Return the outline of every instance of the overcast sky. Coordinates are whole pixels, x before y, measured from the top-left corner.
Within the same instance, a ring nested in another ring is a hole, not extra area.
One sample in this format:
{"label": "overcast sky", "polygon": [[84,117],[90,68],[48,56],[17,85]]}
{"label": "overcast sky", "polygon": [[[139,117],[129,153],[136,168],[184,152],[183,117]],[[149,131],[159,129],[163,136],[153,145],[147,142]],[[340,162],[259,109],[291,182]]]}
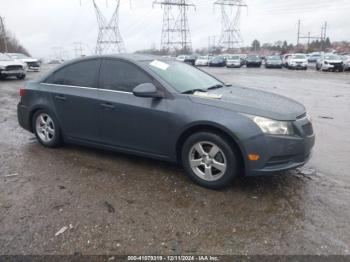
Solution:
{"label": "overcast sky", "polygon": [[[95,14],[91,0],[0,0],[0,15],[4,17],[7,29],[11,30],[34,57],[48,57],[53,55],[55,47],[63,47],[69,55],[73,55],[73,42],[83,42],[85,50],[94,50],[98,29]],[[262,42],[273,43],[278,40],[286,40],[295,44],[296,40],[297,24],[298,18],[302,20],[302,32],[305,36],[309,31],[314,35],[320,35],[321,25],[325,20],[329,23],[328,36],[333,40],[350,40],[350,0],[245,0],[249,7],[242,12],[241,23],[241,29],[245,45],[250,45],[255,38]],[[160,42],[162,15],[162,9],[158,6],[152,7],[153,0],[121,0],[120,19],[120,30],[129,53],[136,50],[149,48],[153,45],[159,48]],[[198,7],[189,11],[189,21],[194,49],[207,46],[209,36],[220,35],[221,25],[220,8],[213,8],[213,0],[191,0]],[[106,0],[96,0],[108,19],[112,13],[115,0],[108,0],[108,7],[106,7]]]}

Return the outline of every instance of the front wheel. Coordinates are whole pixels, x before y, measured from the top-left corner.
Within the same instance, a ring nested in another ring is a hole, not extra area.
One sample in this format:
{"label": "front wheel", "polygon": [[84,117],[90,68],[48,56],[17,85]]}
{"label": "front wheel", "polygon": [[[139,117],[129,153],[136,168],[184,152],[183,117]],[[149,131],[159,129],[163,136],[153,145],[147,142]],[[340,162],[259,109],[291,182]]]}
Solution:
{"label": "front wheel", "polygon": [[182,162],[188,176],[196,183],[207,188],[214,189],[221,189],[229,186],[237,174],[237,158],[233,149],[226,140],[217,134],[206,132],[200,132],[189,137],[184,144],[182,150]]}
{"label": "front wheel", "polygon": [[33,119],[33,124],[32,124],[34,132],[39,142],[43,145],[47,147],[54,148],[60,146],[62,141],[61,139],[61,135],[60,128],[58,122],[54,116],[52,114],[45,110],[39,110],[34,114]]}

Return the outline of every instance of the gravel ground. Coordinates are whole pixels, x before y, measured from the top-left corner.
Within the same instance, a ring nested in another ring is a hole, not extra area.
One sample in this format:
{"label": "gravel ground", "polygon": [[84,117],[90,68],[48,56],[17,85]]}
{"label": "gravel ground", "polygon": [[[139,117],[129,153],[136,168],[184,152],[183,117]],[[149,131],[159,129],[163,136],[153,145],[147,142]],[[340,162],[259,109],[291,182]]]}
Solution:
{"label": "gravel ground", "polygon": [[[323,73],[312,70],[302,71],[255,69],[207,69],[206,70],[226,82],[270,91],[296,99],[305,105],[313,119],[317,140],[312,159],[304,168],[268,177],[238,179],[230,188],[222,191],[211,191],[193,184],[179,167],[168,163],[99,150],[69,145],[55,150],[50,150],[39,145],[33,135],[21,129],[18,125],[16,115],[19,88],[25,84],[21,80],[7,80],[0,83],[0,253],[5,254],[170,254],[277,254],[350,254],[350,177],[349,173],[350,145],[350,73]],[[29,73],[27,80],[37,78],[41,73]],[[56,235],[61,228],[64,233]],[[45,66],[42,71],[46,71],[49,66]]]}

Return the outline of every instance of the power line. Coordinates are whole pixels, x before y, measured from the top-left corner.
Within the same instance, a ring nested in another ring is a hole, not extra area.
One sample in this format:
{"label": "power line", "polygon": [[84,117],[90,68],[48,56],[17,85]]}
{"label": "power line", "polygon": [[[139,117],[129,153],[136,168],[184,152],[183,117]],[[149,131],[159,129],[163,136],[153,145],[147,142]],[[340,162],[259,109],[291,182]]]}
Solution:
{"label": "power line", "polygon": [[[157,1],[157,0],[153,2],[153,5],[160,5],[163,9],[163,19],[161,39],[161,49],[168,51],[175,51],[180,48],[182,52],[186,53],[192,51],[192,44],[187,12],[188,12],[189,7],[195,7],[195,5],[191,3],[187,0],[169,0]],[[176,13],[174,9],[178,9]]]}
{"label": "power line", "polygon": [[214,2],[214,6],[217,5],[221,7],[221,16],[222,22],[221,20],[222,27],[220,39],[218,44],[229,50],[241,47],[243,40],[240,29],[241,7],[248,7],[243,0],[218,0]]}

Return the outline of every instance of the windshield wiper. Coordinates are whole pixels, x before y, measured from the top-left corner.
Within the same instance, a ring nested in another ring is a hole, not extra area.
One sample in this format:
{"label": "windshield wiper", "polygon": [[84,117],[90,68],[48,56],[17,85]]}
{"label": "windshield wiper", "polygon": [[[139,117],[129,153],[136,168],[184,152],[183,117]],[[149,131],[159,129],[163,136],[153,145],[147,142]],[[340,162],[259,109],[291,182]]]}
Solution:
{"label": "windshield wiper", "polygon": [[184,94],[192,94],[196,92],[207,92],[207,90],[203,89],[191,89],[193,90],[188,90],[181,93]]}
{"label": "windshield wiper", "polygon": [[212,86],[206,89],[208,90],[212,90],[222,88],[225,86],[221,84],[217,84],[217,85]]}

